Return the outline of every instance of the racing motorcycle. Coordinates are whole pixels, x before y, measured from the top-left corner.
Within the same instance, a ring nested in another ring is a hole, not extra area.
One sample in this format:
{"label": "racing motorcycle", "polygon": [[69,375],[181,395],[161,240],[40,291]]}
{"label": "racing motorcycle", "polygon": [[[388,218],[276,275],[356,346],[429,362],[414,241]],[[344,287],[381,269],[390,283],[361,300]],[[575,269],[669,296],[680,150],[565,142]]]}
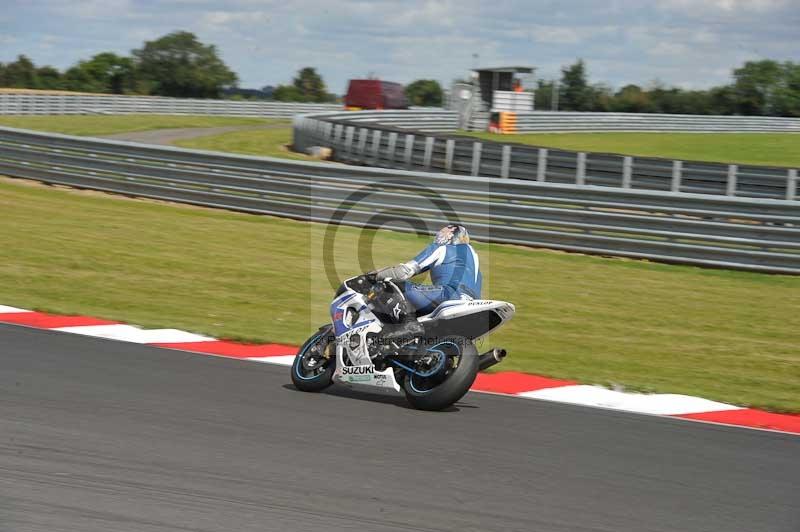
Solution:
{"label": "racing motorcycle", "polygon": [[[505,349],[494,348],[478,356],[475,341],[490,334],[512,318],[515,311],[514,305],[504,301],[466,299],[445,301],[428,314],[418,316],[405,298],[399,285],[390,280],[378,281],[373,273],[347,279],[336,293],[330,307],[331,323],[323,326],[302,345],[291,367],[291,378],[297,389],[308,392],[319,392],[336,382],[355,387],[384,388],[404,393],[409,403],[415,408],[425,410],[440,410],[448,407],[463,397],[472,385],[478,372],[501,362],[506,355]],[[415,319],[417,323],[410,334],[391,334],[404,324]]]}

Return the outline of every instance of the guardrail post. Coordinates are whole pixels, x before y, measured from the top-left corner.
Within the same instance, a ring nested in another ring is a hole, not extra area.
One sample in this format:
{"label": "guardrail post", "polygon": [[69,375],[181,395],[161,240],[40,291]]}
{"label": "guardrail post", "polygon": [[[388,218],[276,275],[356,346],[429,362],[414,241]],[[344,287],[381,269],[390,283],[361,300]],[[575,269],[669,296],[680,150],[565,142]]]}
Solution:
{"label": "guardrail post", "polygon": [[342,125],[337,135],[337,144],[339,149],[342,150],[344,147],[345,142],[346,138],[346,126]]}
{"label": "guardrail post", "polygon": [[471,171],[471,175],[475,176],[479,175],[480,171],[481,160],[482,144],[481,142],[474,142],[473,145],[472,162]]}
{"label": "guardrail post", "polygon": [[633,158],[629,156],[625,156],[623,160],[622,188],[631,188],[632,180],[632,174]]}
{"label": "guardrail post", "polygon": [[379,161],[380,157],[380,143],[382,130],[377,129],[373,131],[372,150],[373,160],[376,165]]}
{"label": "guardrail post", "polygon": [[576,171],[576,185],[585,185],[586,156],[586,152],[578,152],[577,156]]}
{"label": "guardrail post", "polygon": [[798,169],[790,169],[787,176],[786,199],[789,200],[794,200],[796,196],[797,189],[798,173]]}
{"label": "guardrail post", "polygon": [[321,144],[334,148],[335,148],[336,139],[337,125],[332,123],[327,135],[324,140],[327,141]]}
{"label": "guardrail post", "polygon": [[355,129],[354,126],[347,126],[346,131],[345,147],[345,151],[348,155],[352,154],[353,143],[354,133]]}
{"label": "guardrail post", "polygon": [[734,196],[736,192],[737,182],[737,176],[738,166],[733,164],[728,166],[726,195],[730,196]]}
{"label": "guardrail post", "polygon": [[447,139],[446,142],[445,165],[445,173],[452,173],[453,159],[454,154],[455,142],[453,139]]}
{"label": "guardrail post", "polygon": [[415,135],[411,134],[406,134],[405,139],[405,143],[404,162],[406,167],[411,169],[412,163],[412,159]]}
{"label": "guardrail post", "polygon": [[343,124],[336,124],[333,129],[332,146],[334,149],[338,148],[339,143],[342,141],[343,133]]}
{"label": "guardrail post", "polygon": [[[358,153],[363,157],[366,153],[366,144],[368,132],[367,128],[360,128],[359,136]],[[360,162],[365,162],[364,160]]]}
{"label": "guardrail post", "polygon": [[388,137],[387,158],[390,163],[394,163],[396,159],[395,148],[396,150],[396,143],[398,135],[396,132],[390,132]]}
{"label": "guardrail post", "polygon": [[510,165],[512,145],[503,145],[502,151],[501,168],[501,178],[508,178],[510,171]]}
{"label": "guardrail post", "polygon": [[672,170],[671,191],[676,193],[681,191],[682,171],[683,161],[677,160],[673,160]]}
{"label": "guardrail post", "polygon": [[426,137],[424,153],[424,158],[423,165],[426,169],[430,169],[431,165],[434,141],[434,137]]}
{"label": "guardrail post", "polygon": [[546,179],[547,159],[548,155],[548,149],[544,148],[538,148],[537,167],[537,181],[544,182]]}

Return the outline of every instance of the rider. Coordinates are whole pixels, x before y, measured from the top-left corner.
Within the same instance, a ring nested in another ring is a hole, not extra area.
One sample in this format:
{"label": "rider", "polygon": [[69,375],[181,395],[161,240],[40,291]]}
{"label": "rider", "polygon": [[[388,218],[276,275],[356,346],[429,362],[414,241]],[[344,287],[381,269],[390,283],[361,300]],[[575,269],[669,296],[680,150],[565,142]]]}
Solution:
{"label": "rider", "polygon": [[[432,243],[419,253],[415,258],[408,262],[378,270],[375,274],[378,280],[402,281],[398,285],[417,314],[422,315],[429,313],[444,301],[451,300],[480,298],[482,281],[478,256],[469,242],[469,234],[463,225],[449,224],[438,231]],[[399,336],[418,333],[422,327],[414,319],[409,319],[390,335]],[[403,282],[425,271],[430,271],[431,285]]]}

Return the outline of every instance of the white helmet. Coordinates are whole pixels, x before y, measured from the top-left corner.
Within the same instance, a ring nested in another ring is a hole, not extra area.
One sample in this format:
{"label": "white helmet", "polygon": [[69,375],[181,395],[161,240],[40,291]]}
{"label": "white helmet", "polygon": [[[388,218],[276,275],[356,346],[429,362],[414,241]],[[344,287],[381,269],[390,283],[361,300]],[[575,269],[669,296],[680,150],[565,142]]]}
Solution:
{"label": "white helmet", "polygon": [[439,245],[458,244],[468,244],[470,241],[469,234],[465,226],[454,224],[449,224],[438,231],[434,238],[434,243]]}

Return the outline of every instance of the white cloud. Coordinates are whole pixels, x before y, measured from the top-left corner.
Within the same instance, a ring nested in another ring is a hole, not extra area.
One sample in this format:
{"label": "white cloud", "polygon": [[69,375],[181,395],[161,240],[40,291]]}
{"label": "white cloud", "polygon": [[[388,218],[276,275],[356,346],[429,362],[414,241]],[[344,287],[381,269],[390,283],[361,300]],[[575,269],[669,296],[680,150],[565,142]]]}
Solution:
{"label": "white cloud", "polygon": [[730,13],[737,12],[764,12],[776,10],[784,7],[794,0],[658,0],[657,5],[662,8],[676,10],[683,10],[689,15],[694,12],[699,13],[710,11],[714,11]]}
{"label": "white cloud", "polygon": [[681,57],[691,52],[691,48],[686,44],[674,42],[659,42],[648,50],[648,54],[655,56],[666,56]]}
{"label": "white cloud", "polygon": [[135,7],[131,0],[58,0],[52,3],[54,11],[62,16],[84,19],[97,19],[109,17],[123,17],[131,13]]}
{"label": "white cloud", "polygon": [[[342,91],[348,79],[372,71],[384,78],[404,82],[423,77],[447,82],[464,75],[473,63],[472,54],[479,54],[481,66],[516,63],[537,66],[542,77],[558,76],[561,67],[580,57],[586,60],[592,82],[605,82],[618,87],[627,83],[645,84],[656,77],[667,83],[692,83],[704,87],[726,81],[730,71],[745,59],[768,57],[784,60],[800,58],[800,0],[521,0],[486,1],[473,0],[189,0],[0,0],[15,7],[0,11],[0,61],[12,60],[18,53],[27,53],[39,64],[52,64],[62,69],[87,56],[106,50],[123,54],[147,41],[178,29],[194,32],[202,42],[216,44],[224,60],[239,74],[243,85],[253,87],[289,81],[299,67],[316,65],[333,91]],[[45,35],[56,35],[60,41],[43,41]]]}
{"label": "white cloud", "polygon": [[556,27],[536,26],[530,33],[532,40],[543,43],[566,44],[577,44],[583,40],[581,30],[567,27]]}

